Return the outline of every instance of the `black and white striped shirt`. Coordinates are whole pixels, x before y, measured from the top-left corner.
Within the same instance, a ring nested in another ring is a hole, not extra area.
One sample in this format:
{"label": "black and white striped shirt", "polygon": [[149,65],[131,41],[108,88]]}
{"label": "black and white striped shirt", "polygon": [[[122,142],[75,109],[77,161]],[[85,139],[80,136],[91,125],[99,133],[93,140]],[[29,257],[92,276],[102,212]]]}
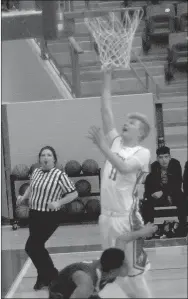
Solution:
{"label": "black and white striped shirt", "polygon": [[65,173],[56,168],[52,168],[49,172],[45,172],[40,168],[36,168],[32,174],[30,188],[31,186],[30,208],[35,210],[42,211],[50,211],[47,204],[53,201],[57,201],[63,197],[64,195],[75,191],[75,187],[73,183],[68,177]]}

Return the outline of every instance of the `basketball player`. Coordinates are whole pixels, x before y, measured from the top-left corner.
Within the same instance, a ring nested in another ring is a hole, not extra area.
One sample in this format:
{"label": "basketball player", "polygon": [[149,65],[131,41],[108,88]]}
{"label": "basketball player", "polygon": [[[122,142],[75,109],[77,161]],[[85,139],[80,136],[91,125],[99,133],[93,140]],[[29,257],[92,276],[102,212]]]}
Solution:
{"label": "basketball player", "polygon": [[113,285],[113,283],[117,276],[127,276],[127,265],[124,252],[120,249],[116,248],[109,248],[103,252],[100,259],[92,261],[86,262],[81,262],[72,264],[64,268],[59,274],[58,278],[50,285],[49,290],[49,299],[78,298],[88,298],[92,295],[97,295],[98,293],[99,298],[115,298],[118,294],[118,298],[125,298],[125,295],[119,287],[119,293],[113,294],[114,297],[110,297],[109,289],[105,289],[108,283]]}
{"label": "basketball player", "polygon": [[146,298],[150,298],[151,294],[145,280],[144,276],[139,274],[144,273],[149,264],[146,254],[143,249],[143,238],[150,236],[157,230],[156,226],[149,224],[144,227],[142,218],[138,211],[137,186],[149,171],[150,151],[139,144],[149,135],[150,130],[150,126],[146,117],[139,113],[128,114],[127,119],[122,128],[121,134],[118,133],[115,127],[111,103],[111,69],[104,72],[104,86],[101,101],[101,110],[103,126],[103,133],[98,127],[92,126],[89,132],[89,137],[100,150],[107,160],[104,167],[101,185],[101,214],[99,220],[99,224],[101,233],[103,249],[114,246],[118,247],[124,250],[128,263],[129,271],[128,275],[130,279],[129,286],[132,286],[131,291],[133,297]]}

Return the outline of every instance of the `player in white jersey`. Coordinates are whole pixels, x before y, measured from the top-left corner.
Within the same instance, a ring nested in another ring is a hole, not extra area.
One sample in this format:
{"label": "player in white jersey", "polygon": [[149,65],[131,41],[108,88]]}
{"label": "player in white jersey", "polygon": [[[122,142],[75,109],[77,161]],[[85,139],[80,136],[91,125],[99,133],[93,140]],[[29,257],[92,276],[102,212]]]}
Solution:
{"label": "player in white jersey", "polygon": [[139,113],[132,113],[127,116],[127,120],[123,126],[121,134],[118,133],[115,127],[111,103],[111,69],[104,72],[104,87],[101,99],[101,110],[103,125],[103,132],[98,128],[94,126],[90,129],[88,137],[96,144],[107,160],[104,167],[101,185],[101,213],[99,222],[102,240],[103,249],[114,246],[124,249],[129,265],[129,286],[132,286],[131,291],[133,296],[141,298],[150,298],[151,294],[143,275],[138,275],[145,272],[148,267],[148,261],[147,256],[143,249],[143,244],[144,238],[153,234],[158,228],[152,224],[144,225],[138,207],[137,186],[149,172],[150,156],[150,151],[146,148],[141,146],[141,142],[147,137],[150,131],[150,126],[146,116]]}

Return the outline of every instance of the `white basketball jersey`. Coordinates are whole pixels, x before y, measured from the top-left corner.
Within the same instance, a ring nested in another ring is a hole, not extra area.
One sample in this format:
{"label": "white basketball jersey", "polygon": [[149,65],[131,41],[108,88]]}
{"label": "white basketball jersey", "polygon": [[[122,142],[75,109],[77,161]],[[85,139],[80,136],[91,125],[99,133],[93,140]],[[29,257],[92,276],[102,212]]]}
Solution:
{"label": "white basketball jersey", "polygon": [[[140,172],[149,172],[150,153],[149,150],[141,146],[131,147],[123,147],[121,136],[117,136],[114,141],[111,148],[112,152],[116,153],[122,160],[128,163],[129,159],[133,157],[138,160],[141,166],[141,171],[132,171],[125,175],[122,174],[115,169],[109,161],[106,161],[103,172],[103,175],[101,185],[101,205],[102,209],[109,210],[122,214],[130,211],[133,201],[133,194],[137,181]],[[136,156],[139,151],[139,157],[142,156],[144,157],[141,159]]]}

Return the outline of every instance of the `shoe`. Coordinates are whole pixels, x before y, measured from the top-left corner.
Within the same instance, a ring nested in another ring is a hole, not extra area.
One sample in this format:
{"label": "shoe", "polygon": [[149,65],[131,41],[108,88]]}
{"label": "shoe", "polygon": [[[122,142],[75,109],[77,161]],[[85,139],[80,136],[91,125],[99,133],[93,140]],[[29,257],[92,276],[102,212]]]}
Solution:
{"label": "shoe", "polygon": [[173,238],[176,238],[177,236],[177,234],[179,226],[179,222],[175,221],[173,221],[172,224],[172,230]]}
{"label": "shoe", "polygon": [[164,234],[160,236],[160,239],[166,239],[168,237]]}
{"label": "shoe", "polygon": [[171,227],[171,223],[168,221],[164,221],[164,222],[161,228],[160,235],[160,239],[165,239],[170,237],[171,233],[170,229]]}
{"label": "shoe", "polygon": [[160,239],[162,231],[161,233],[161,227],[162,226],[158,225],[158,228],[156,232],[154,233],[153,238],[156,239]]}
{"label": "shoe", "polygon": [[48,287],[48,283],[43,282],[43,281],[38,278],[37,279],[37,280],[33,288],[35,289],[33,290],[37,290],[35,291],[40,290],[45,287]]}

